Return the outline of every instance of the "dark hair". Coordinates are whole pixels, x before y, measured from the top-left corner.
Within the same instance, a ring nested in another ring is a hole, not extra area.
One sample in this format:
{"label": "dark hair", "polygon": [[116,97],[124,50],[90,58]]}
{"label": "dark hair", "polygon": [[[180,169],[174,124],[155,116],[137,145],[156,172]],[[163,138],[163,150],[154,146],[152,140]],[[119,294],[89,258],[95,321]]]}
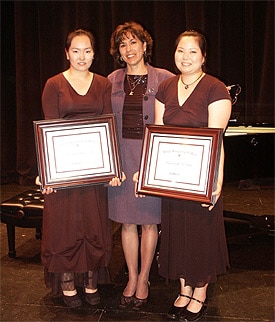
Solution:
{"label": "dark hair", "polygon": [[83,29],[78,29],[69,33],[66,39],[65,43],[65,47],[66,51],[68,51],[71,45],[71,43],[74,37],[79,36],[86,36],[90,39],[91,45],[93,50],[95,50],[95,40],[93,35],[90,31]]}
{"label": "dark hair", "polygon": [[186,36],[196,37],[198,39],[198,43],[202,54],[205,59],[206,59],[207,45],[206,39],[205,39],[204,35],[197,31],[193,30],[189,30],[180,34],[176,40],[176,41],[175,45],[177,49],[177,47],[181,39]]}
{"label": "dark hair", "polygon": [[115,61],[119,63],[122,67],[126,67],[126,63],[122,60],[120,59],[121,55],[120,57],[119,47],[121,43],[123,38],[125,37],[127,33],[130,33],[133,37],[137,37],[142,43],[146,42],[147,46],[146,47],[146,51],[144,54],[144,61],[150,63],[151,61],[152,53],[153,41],[149,33],[139,24],[133,21],[131,21],[120,25],[119,24],[113,33],[112,32],[110,43],[110,53],[113,57]]}

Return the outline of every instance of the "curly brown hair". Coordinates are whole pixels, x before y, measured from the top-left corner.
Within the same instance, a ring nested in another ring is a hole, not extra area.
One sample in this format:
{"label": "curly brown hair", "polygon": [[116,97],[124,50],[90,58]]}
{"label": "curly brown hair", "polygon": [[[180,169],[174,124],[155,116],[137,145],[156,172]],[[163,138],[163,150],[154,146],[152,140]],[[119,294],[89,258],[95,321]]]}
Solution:
{"label": "curly brown hair", "polygon": [[119,47],[123,39],[127,33],[130,33],[133,37],[137,37],[142,43],[146,42],[147,46],[146,45],[146,50],[144,54],[144,62],[146,63],[150,63],[151,61],[152,53],[153,41],[150,35],[140,24],[133,21],[132,21],[122,24],[117,26],[117,27],[114,31],[111,36],[110,43],[110,53],[113,57],[116,62],[123,67],[127,65],[126,64],[123,60],[119,59],[121,58],[119,50]]}

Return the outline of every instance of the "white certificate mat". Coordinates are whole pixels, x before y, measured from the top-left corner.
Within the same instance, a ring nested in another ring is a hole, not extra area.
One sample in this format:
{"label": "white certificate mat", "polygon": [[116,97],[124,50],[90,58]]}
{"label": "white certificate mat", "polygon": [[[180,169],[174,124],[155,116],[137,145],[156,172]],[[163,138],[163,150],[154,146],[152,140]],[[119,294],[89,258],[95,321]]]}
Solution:
{"label": "white certificate mat", "polygon": [[45,132],[47,143],[48,161],[50,176],[52,180],[71,177],[74,176],[86,176],[93,172],[93,174],[104,174],[112,171],[112,163],[110,159],[109,143],[110,139],[107,132],[107,123],[102,123],[100,126],[79,128],[73,128],[69,130],[62,131],[62,135],[57,135],[58,131],[47,131]]}
{"label": "white certificate mat", "polygon": [[148,168],[148,184],[151,184],[157,187],[164,187],[168,189],[178,189],[186,191],[197,191],[197,193],[205,193],[207,185],[207,175],[209,166],[212,144],[212,137],[205,138],[195,137],[191,137],[187,138],[175,135],[171,135],[168,137],[163,135],[161,136],[154,136],[152,144],[151,164],[156,164],[155,170],[152,166]]}

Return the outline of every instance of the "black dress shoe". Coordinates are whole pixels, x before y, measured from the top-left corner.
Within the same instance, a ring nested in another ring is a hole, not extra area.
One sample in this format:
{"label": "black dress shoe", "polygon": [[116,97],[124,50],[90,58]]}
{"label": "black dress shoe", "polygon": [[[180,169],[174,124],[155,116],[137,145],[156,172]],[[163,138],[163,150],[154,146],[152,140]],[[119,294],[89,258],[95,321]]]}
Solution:
{"label": "black dress shoe", "polygon": [[73,308],[77,308],[81,306],[82,304],[80,297],[79,298],[78,294],[71,296],[67,296],[63,294],[63,302],[69,307]]}
{"label": "black dress shoe", "polygon": [[[170,308],[167,314],[167,317],[171,319],[180,319],[178,318],[182,315],[186,308],[189,303],[186,303],[188,304],[183,307],[177,307],[173,304]],[[179,294],[179,296],[186,297],[190,299],[191,299],[191,297],[187,295],[181,294]]]}
{"label": "black dress shoe", "polygon": [[93,306],[94,305],[96,305],[100,303],[100,295],[98,291],[97,291],[93,293],[85,293],[85,301],[89,304]]}
{"label": "black dress shoe", "polygon": [[204,301],[200,301],[194,298],[191,298],[203,305],[200,311],[195,313],[191,312],[186,309],[183,314],[179,317],[179,321],[183,322],[196,321],[200,320],[203,315],[205,312],[207,308],[207,306]]}
{"label": "black dress shoe", "polygon": [[177,307],[173,305],[172,305],[169,310],[167,314],[167,317],[171,319],[178,319],[181,314],[185,311],[186,307],[187,306],[181,307]]}
{"label": "black dress shoe", "polygon": [[147,282],[148,288],[148,294],[147,298],[143,299],[137,298],[138,297],[134,296],[134,301],[133,310],[138,311],[139,311],[146,307],[148,303],[149,299],[150,289],[150,283],[149,281]]}
{"label": "black dress shoe", "polygon": [[122,293],[120,301],[119,308],[124,309],[128,307],[134,303],[134,297],[135,299],[134,295],[132,296],[124,296]]}
{"label": "black dress shoe", "polygon": [[148,303],[148,297],[144,299],[140,299],[136,297],[134,297],[134,301],[133,310],[138,311],[139,311],[146,307]]}

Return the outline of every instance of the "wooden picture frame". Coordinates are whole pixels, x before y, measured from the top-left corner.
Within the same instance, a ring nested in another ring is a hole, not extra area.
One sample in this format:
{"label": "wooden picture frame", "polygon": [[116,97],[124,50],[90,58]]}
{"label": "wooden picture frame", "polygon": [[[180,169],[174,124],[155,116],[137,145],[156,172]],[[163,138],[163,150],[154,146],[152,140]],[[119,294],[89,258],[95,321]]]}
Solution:
{"label": "wooden picture frame", "polygon": [[57,189],[95,184],[102,183],[110,181],[113,177],[117,177],[121,178],[121,171],[119,150],[117,138],[115,119],[113,113],[84,119],[61,119],[34,121],[34,128],[39,177],[42,186],[41,188],[51,187]]}
{"label": "wooden picture frame", "polygon": [[223,132],[222,129],[208,128],[186,128],[170,126],[152,125],[147,125],[144,132],[144,136],[137,188],[137,194],[151,195],[163,197],[183,199],[213,204],[214,200],[212,193],[215,190],[220,156],[220,152]]}

